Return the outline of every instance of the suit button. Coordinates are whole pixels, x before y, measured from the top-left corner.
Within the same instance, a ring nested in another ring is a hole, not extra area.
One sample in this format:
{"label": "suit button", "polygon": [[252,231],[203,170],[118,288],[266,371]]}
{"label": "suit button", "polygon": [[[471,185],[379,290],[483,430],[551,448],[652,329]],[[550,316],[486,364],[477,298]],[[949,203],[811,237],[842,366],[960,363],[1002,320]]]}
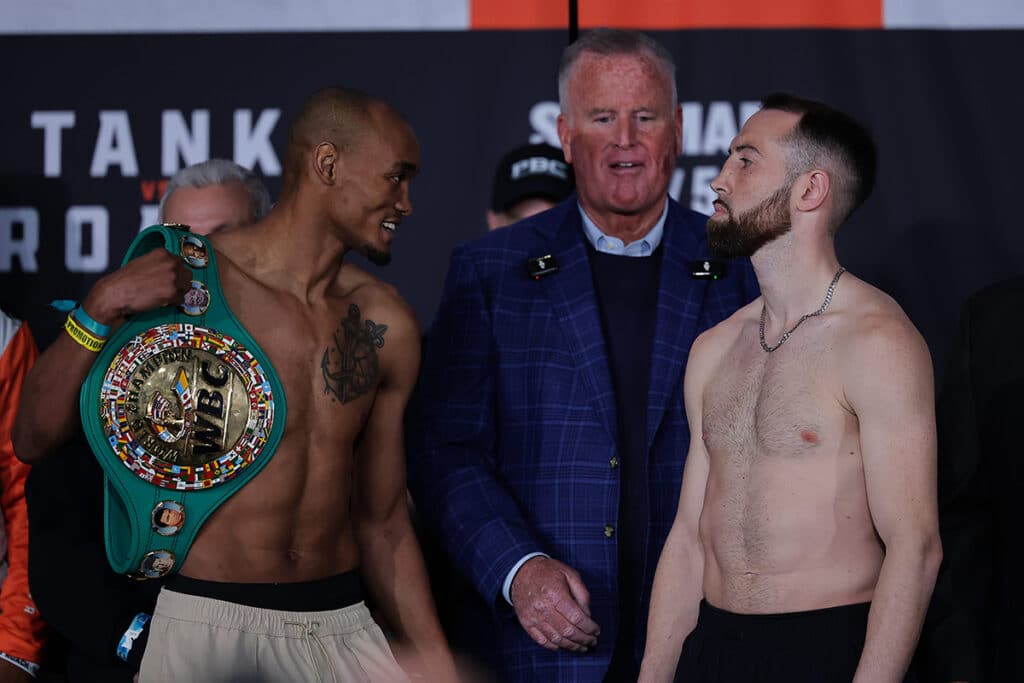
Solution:
{"label": "suit button", "polygon": [[610,525],[605,525],[604,530],[604,534],[606,538],[610,538],[614,537],[615,531],[614,527]]}
{"label": "suit button", "polygon": [[610,459],[609,464],[612,469],[616,469],[619,465],[619,460],[617,456],[614,456]]}

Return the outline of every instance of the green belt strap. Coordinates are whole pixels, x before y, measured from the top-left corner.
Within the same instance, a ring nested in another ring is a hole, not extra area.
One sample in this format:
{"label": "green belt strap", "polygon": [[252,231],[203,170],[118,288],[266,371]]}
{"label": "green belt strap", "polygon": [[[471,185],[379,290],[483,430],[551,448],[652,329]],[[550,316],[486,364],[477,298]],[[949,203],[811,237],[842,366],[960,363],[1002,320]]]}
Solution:
{"label": "green belt strap", "polygon": [[105,473],[105,540],[108,559],[113,569],[140,579],[164,576],[180,569],[200,528],[217,507],[255,476],[269,461],[284,431],[286,412],[284,391],[266,356],[230,311],[221,291],[214,250],[204,237],[190,233],[186,226],[158,225],[144,229],[131,244],[123,263],[161,246],[182,258],[194,278],[181,306],[159,308],[132,317],[105,343],[83,385],[79,405],[87,439]]}

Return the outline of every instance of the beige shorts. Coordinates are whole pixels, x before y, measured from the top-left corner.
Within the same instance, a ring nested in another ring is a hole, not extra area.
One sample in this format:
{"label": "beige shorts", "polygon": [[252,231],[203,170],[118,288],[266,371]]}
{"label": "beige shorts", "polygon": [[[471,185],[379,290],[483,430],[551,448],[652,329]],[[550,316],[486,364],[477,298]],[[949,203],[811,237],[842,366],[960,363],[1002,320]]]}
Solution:
{"label": "beige shorts", "polygon": [[331,683],[409,681],[395,660],[382,632],[362,602],[338,610],[311,612],[293,612],[256,608],[224,601],[174,592],[163,588],[160,593],[151,623],[146,649],[141,664],[140,683],[200,682],[205,683],[290,683],[312,681]]}

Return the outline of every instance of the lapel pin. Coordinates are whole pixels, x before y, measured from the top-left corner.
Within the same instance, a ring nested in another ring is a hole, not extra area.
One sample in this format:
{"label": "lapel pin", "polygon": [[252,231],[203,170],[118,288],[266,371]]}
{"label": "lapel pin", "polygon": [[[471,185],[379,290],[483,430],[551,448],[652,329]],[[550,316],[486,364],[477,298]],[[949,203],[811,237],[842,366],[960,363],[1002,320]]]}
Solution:
{"label": "lapel pin", "polygon": [[726,264],[722,262],[708,259],[704,260],[695,260],[690,262],[690,276],[695,279],[703,279],[716,280],[725,276],[726,272]]}
{"label": "lapel pin", "polygon": [[527,274],[535,280],[539,280],[543,276],[556,272],[558,268],[557,260],[550,254],[547,255],[528,259],[526,263]]}

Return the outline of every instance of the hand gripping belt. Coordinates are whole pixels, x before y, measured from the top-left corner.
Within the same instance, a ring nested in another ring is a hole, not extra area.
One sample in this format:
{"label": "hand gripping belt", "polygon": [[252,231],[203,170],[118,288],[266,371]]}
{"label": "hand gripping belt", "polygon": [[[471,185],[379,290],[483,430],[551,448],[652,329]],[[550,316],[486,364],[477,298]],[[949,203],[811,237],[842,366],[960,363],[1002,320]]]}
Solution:
{"label": "hand gripping belt", "polygon": [[268,463],[284,431],[286,409],[283,389],[268,360],[229,309],[221,291],[214,252],[208,241],[183,226],[159,225],[144,229],[130,246],[124,262],[161,247],[181,257],[192,273],[193,282],[181,306],[160,308],[134,316],[106,342],[81,388],[80,411],[87,439],[104,471],[105,503],[105,540],[108,559],[114,570],[140,579],[164,576],[180,569],[199,529],[217,507],[254,477]]}

